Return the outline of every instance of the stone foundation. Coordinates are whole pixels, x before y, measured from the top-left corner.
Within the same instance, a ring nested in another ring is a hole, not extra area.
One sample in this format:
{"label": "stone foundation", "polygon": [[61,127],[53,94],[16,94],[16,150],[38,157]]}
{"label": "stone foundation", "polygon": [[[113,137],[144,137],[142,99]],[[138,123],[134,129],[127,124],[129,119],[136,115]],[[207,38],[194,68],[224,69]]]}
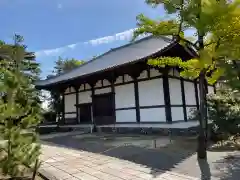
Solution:
{"label": "stone foundation", "polygon": [[129,134],[150,134],[148,135],[154,134],[152,135],[156,134],[164,136],[170,136],[168,135],[179,136],[194,136],[198,134],[198,127],[187,128],[183,129],[171,128],[144,128],[134,127],[129,128],[125,127],[114,127],[116,128],[108,127],[97,127],[97,131],[100,132],[110,133]]}

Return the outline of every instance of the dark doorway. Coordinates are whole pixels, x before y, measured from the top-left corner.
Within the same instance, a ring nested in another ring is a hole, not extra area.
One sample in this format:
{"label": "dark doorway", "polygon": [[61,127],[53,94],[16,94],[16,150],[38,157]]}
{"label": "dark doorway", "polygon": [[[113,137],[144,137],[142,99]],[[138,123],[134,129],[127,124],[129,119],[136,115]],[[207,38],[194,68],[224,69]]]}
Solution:
{"label": "dark doorway", "polygon": [[98,125],[114,124],[115,122],[115,109],[114,98],[114,94],[112,93],[106,93],[108,94],[94,95],[93,100],[93,114],[95,122]]}
{"label": "dark doorway", "polygon": [[78,109],[80,120],[79,122],[82,123],[90,123],[92,122],[91,118],[92,120],[91,115],[92,117],[91,113],[92,114],[91,110],[91,106],[93,106],[89,103],[85,104],[80,104],[78,108]]}

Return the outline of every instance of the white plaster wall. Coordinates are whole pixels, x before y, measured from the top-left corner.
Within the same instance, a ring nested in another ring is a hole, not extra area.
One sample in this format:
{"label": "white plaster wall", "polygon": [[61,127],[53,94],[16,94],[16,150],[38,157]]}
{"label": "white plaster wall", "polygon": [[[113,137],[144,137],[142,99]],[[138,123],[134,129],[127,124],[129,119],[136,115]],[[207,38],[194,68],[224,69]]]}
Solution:
{"label": "white plaster wall", "polygon": [[210,94],[214,93],[214,89],[213,86],[208,86],[208,94]]}
{"label": "white plaster wall", "polygon": [[[208,94],[214,93],[214,89],[213,86],[208,86]],[[200,90],[199,83],[197,87],[198,87],[198,97],[200,103]]]}
{"label": "white plaster wall", "polygon": [[134,80],[130,77],[132,76],[126,75],[124,75],[124,81],[127,82],[132,81]]}
{"label": "white plaster wall", "polygon": [[102,84],[101,80],[100,80],[96,82],[95,87],[101,87],[102,85]]}
{"label": "white plaster wall", "polygon": [[142,71],[138,78],[138,79],[142,79],[147,78],[147,70],[143,70],[145,71]]}
{"label": "white plaster wall", "polygon": [[79,104],[86,103],[91,103],[92,102],[92,98],[91,95],[92,95],[91,91],[86,91],[84,92],[80,92],[79,95]]}
{"label": "white plaster wall", "polygon": [[171,107],[172,117],[172,121],[184,120],[184,118],[183,107]]}
{"label": "white plaster wall", "polygon": [[76,94],[69,94],[64,96],[65,100],[64,98],[65,102],[64,101],[65,108],[65,112],[76,112],[76,106],[75,108],[76,100]]}
{"label": "white plaster wall", "polygon": [[81,84],[79,90],[81,90],[79,91],[84,90],[84,84]]}
{"label": "white plaster wall", "polygon": [[172,68],[169,72],[168,74],[172,76],[179,77],[180,77],[180,73],[175,69]]}
{"label": "white plaster wall", "polygon": [[196,105],[195,91],[194,84],[195,83],[184,81],[185,95],[186,101],[186,105]]}
{"label": "white plaster wall", "polygon": [[198,92],[198,98],[200,104],[200,90],[199,83],[197,84]]}
{"label": "white plaster wall", "polygon": [[140,118],[141,122],[166,122],[165,108],[151,108],[147,109],[140,109]]}
{"label": "white plaster wall", "polygon": [[91,87],[90,85],[86,83],[85,86],[86,91],[87,90],[92,88]]}
{"label": "white plaster wall", "polygon": [[116,113],[116,122],[136,122],[136,110],[134,109],[130,109],[132,110],[117,110]]}
{"label": "white plaster wall", "polygon": [[76,118],[76,114],[65,114],[65,118]]}
{"label": "white plaster wall", "polygon": [[75,88],[73,87],[68,87],[65,91],[65,93],[71,93],[75,92]]}
{"label": "white plaster wall", "polygon": [[70,88],[68,88],[70,87],[66,88],[64,92],[67,93],[71,92],[70,91]]}
{"label": "white plaster wall", "polygon": [[169,82],[170,96],[170,100],[172,105],[180,105],[184,104],[182,102],[181,85],[180,80],[178,79],[169,78]]}
{"label": "white plaster wall", "polygon": [[150,69],[150,77],[155,77],[160,75],[163,74],[158,71],[159,70],[154,69]]}
{"label": "white plaster wall", "polygon": [[111,88],[109,87],[107,88],[99,89],[95,89],[95,94],[102,94],[111,92]]}
{"label": "white plaster wall", "polygon": [[187,119],[189,119],[193,117],[193,110],[197,110],[197,108],[191,107],[186,107],[187,115]]}
{"label": "white plaster wall", "polygon": [[103,86],[106,86],[111,85],[109,81],[105,79],[103,81]]}
{"label": "white plaster wall", "polygon": [[155,80],[143,81],[138,83],[139,91],[139,102],[140,106],[144,106],[159,105],[164,105],[164,96],[162,83],[162,79],[153,79]]}
{"label": "white plaster wall", "polygon": [[120,76],[116,79],[115,84],[123,83],[123,78],[124,77]]}
{"label": "white plaster wall", "polygon": [[70,91],[72,92],[76,92],[75,88],[74,87],[70,87]]}
{"label": "white plaster wall", "polygon": [[115,100],[116,108],[122,108],[131,107],[135,107],[135,101],[134,88],[134,84],[132,83],[130,84],[123,85],[117,86],[115,88]]}

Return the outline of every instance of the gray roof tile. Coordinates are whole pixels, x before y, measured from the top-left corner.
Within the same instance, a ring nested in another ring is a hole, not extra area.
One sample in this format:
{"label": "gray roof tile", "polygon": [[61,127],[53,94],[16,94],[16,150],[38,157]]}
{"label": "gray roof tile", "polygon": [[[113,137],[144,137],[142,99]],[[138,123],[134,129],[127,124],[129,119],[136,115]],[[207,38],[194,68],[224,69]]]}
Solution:
{"label": "gray roof tile", "polygon": [[54,84],[77,78],[82,76],[109,69],[136,61],[149,56],[160,51],[173,43],[173,42],[170,38],[162,37],[156,37],[150,36],[145,38],[111,50],[82,65],[77,68],[73,69],[73,70],[55,77],[44,80],[38,81],[35,86],[45,86]]}

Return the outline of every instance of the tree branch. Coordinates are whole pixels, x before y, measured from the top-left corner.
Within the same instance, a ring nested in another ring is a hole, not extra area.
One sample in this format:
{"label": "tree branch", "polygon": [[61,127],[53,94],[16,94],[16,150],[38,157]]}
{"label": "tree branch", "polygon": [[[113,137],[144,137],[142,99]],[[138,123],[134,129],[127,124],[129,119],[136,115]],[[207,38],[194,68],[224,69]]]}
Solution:
{"label": "tree branch", "polygon": [[180,16],[180,22],[179,26],[178,35],[179,36],[180,32],[181,34],[183,21],[183,16],[181,14],[182,9],[183,11],[183,6],[184,0],[181,0],[181,5],[179,14]]}

